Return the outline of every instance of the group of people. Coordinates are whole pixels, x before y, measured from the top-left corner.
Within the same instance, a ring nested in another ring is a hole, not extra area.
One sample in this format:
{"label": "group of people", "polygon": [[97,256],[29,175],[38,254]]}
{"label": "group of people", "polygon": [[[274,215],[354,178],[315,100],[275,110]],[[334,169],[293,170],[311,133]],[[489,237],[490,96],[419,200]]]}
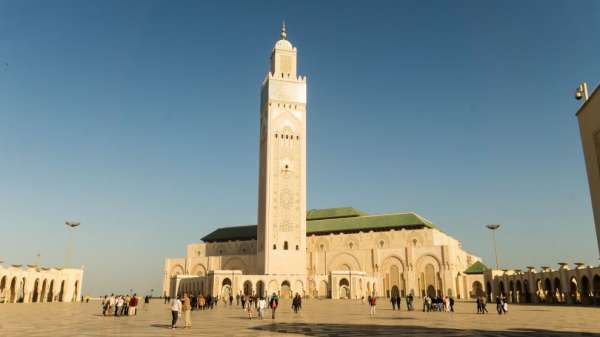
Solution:
{"label": "group of people", "polygon": [[117,295],[111,294],[110,296],[106,295],[102,299],[101,306],[102,304],[102,314],[105,316],[109,315],[120,316],[131,316],[137,314],[137,308],[139,301],[139,299],[135,293],[133,296],[125,295]]}
{"label": "group of people", "polygon": [[485,299],[483,296],[479,296],[476,300],[477,308],[477,314],[483,314],[488,313],[488,311],[486,307],[486,303],[487,304]]}
{"label": "group of people", "polygon": [[[390,299],[390,301],[392,305],[392,309],[395,310],[401,310],[401,305],[402,299],[400,295],[392,295]],[[406,296],[406,302],[407,310],[410,311],[414,310],[414,295],[410,294]]]}
{"label": "group of people", "polygon": [[454,302],[455,302],[453,297],[446,296],[442,298],[439,294],[437,297],[431,297],[426,294],[423,300],[423,312],[437,311],[442,312],[454,312]]}

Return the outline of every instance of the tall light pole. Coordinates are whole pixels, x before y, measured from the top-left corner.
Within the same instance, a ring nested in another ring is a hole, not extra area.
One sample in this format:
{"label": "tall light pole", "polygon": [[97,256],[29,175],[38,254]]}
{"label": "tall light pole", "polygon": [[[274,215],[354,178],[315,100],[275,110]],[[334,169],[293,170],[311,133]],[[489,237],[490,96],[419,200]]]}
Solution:
{"label": "tall light pole", "polygon": [[582,82],[577,88],[575,94],[575,98],[578,100],[584,99],[584,104],[588,99],[589,98],[587,84],[586,82]]}
{"label": "tall light pole", "polygon": [[66,221],[65,224],[66,225],[68,229],[69,235],[67,246],[67,252],[65,260],[65,268],[71,267],[70,266],[71,262],[72,246],[72,233],[74,229],[80,225],[80,222],[70,221]]}
{"label": "tall light pole", "polygon": [[499,267],[498,258],[497,249],[496,245],[495,232],[500,226],[499,224],[490,224],[485,226],[492,231],[493,240],[494,250],[495,259],[496,267],[496,271]]}

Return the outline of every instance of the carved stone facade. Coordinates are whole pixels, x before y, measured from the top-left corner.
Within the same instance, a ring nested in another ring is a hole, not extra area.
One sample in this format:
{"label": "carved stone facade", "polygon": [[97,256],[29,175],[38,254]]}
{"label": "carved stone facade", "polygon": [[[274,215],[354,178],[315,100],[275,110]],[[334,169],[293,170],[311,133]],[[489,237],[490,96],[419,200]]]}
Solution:
{"label": "carved stone facade", "polygon": [[166,297],[185,293],[224,296],[242,293],[263,296],[275,292],[286,298],[295,293],[310,297],[355,298],[372,295],[385,296],[413,294],[418,297],[425,295],[449,295],[458,298],[471,297],[473,282],[483,283],[482,274],[466,273],[467,269],[481,259],[464,251],[459,241],[442,232],[432,223],[413,213],[401,213],[373,215],[351,208],[342,208],[306,211],[306,77],[296,75],[297,50],[287,39],[287,34],[284,28],[271,54],[271,68],[262,85],[260,116],[260,136],[258,210],[257,226],[219,228],[203,238],[204,243],[188,244],[186,257],[166,259],[164,267],[163,293]]}

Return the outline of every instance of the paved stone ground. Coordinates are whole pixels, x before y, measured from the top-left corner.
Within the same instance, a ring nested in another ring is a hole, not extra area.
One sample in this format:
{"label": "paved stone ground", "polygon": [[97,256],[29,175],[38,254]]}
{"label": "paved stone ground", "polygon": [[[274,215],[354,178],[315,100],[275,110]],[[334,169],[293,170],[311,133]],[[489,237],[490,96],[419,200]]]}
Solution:
{"label": "paved stone ground", "polygon": [[508,336],[513,337],[600,336],[600,308],[584,307],[535,306],[511,305],[509,314],[500,316],[493,313],[493,306],[490,315],[476,315],[473,303],[458,303],[454,313],[392,311],[388,304],[380,301],[375,319],[368,316],[368,305],[352,301],[308,300],[303,303],[303,311],[297,315],[293,313],[286,302],[281,303],[276,320],[249,320],[239,307],[221,306],[211,311],[194,311],[192,315],[193,329],[169,329],[170,312],[168,306],[155,299],[150,305],[142,306],[138,316],[132,317],[102,317],[98,301],[85,304],[51,303],[31,304],[12,304],[0,305],[0,337],[39,336],[49,337],[78,336],[239,336],[399,336],[450,336]]}

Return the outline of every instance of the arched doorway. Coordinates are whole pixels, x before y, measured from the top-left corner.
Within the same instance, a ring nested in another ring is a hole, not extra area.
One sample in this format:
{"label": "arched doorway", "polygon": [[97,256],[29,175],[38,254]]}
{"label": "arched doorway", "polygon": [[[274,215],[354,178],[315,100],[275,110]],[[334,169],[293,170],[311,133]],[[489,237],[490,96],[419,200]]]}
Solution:
{"label": "arched doorway", "polygon": [[[51,280],[50,285],[48,291],[47,302],[53,302],[53,301],[54,293],[53,295],[54,289],[54,280]],[[75,295],[76,297],[76,292]]]}
{"label": "arched doorway", "polygon": [[491,283],[489,282],[486,283],[486,288],[487,302],[491,302],[492,300],[492,290]]}
{"label": "arched doorway", "polygon": [[435,298],[436,296],[436,291],[434,286],[433,285],[429,285],[427,288],[426,292],[427,296],[431,298]]}
{"label": "arched doorway", "polygon": [[[76,281],[74,286],[74,290],[72,300],[72,302],[77,302],[78,297],[79,283],[80,282]],[[52,282],[53,284],[53,281]]]}
{"label": "arched doorway", "polygon": [[221,297],[224,299],[228,299],[231,294],[232,296],[232,282],[229,278],[225,278],[222,282]]}
{"label": "arched doorway", "polygon": [[523,281],[523,286],[524,290],[523,290],[525,297],[525,302],[527,303],[531,303],[531,295],[528,281],[526,280]]}
{"label": "arched doorway", "polygon": [[4,303],[6,300],[5,292],[6,288],[7,277],[5,276],[3,276],[0,281],[0,303]]}
{"label": "arched doorway", "polygon": [[562,303],[563,301],[563,293],[562,291],[560,279],[558,277],[554,279],[554,289],[555,291],[554,296],[557,303]]}
{"label": "arched doorway", "polygon": [[514,303],[515,302],[514,289],[514,282],[511,280],[509,283],[509,292],[507,298],[508,301],[510,301],[510,303]]}
{"label": "arched doorway", "polygon": [[522,293],[522,288],[521,281],[519,280],[517,280],[515,287],[515,295],[514,295],[516,304],[517,303],[521,303],[523,302]]}
{"label": "arched doorway", "polygon": [[505,284],[501,281],[500,280],[499,287],[499,292],[501,297],[506,297],[506,293],[504,285]]}
{"label": "arched doorway", "polygon": [[342,278],[339,283],[339,298],[342,299],[350,299],[350,291],[349,282],[346,278]]}
{"label": "arched doorway", "polygon": [[35,303],[39,301],[39,279],[37,279],[34,281],[34,285],[32,297],[32,303]]}
{"label": "arched doorway", "polygon": [[290,299],[292,295],[292,293],[289,281],[286,280],[282,282],[281,287],[281,297],[283,298]]}
{"label": "arched doorway", "polygon": [[61,283],[59,295],[59,301],[62,302],[64,301],[64,291],[65,281],[63,281],[65,280],[61,281]]}
{"label": "arched doorway", "polygon": [[544,291],[545,303],[553,303],[554,298],[552,288],[552,282],[547,278],[544,283]]}
{"label": "arched doorway", "polygon": [[578,287],[577,281],[575,277],[570,278],[569,287],[569,294],[570,300],[572,304],[577,304],[581,303],[581,298]]}
{"label": "arched doorway", "polygon": [[264,282],[259,280],[256,284],[256,292],[257,296],[262,297],[266,296],[264,286]]}
{"label": "arched doorway", "polygon": [[244,295],[250,296],[253,295],[252,286],[252,285],[251,281],[248,280],[244,282],[243,287],[243,291]]}
{"label": "arched doorway", "polygon": [[45,302],[47,294],[47,281],[45,278],[42,283],[42,288],[40,294],[40,302]]}
{"label": "arched doorway", "polygon": [[20,280],[18,293],[17,300],[18,303],[22,303],[25,301],[26,287],[26,278],[23,278]]}
{"label": "arched doorway", "polygon": [[16,277],[13,277],[11,281],[11,282],[9,290],[9,303],[15,303],[17,299],[17,281]]}
{"label": "arched doorway", "polygon": [[322,280],[319,284],[319,291],[318,289],[319,297],[325,298],[323,297],[329,297],[328,290],[328,283],[324,280]]}
{"label": "arched doorway", "polygon": [[593,301],[595,305],[599,304],[600,300],[600,277],[599,275],[595,275],[593,278],[592,283],[593,293],[594,299]]}
{"label": "arched doorway", "polygon": [[581,278],[581,300],[582,304],[591,304],[590,301],[590,287],[589,280],[586,275]]}
{"label": "arched doorway", "polygon": [[483,297],[484,295],[484,293],[482,284],[478,281],[474,281],[472,285],[471,296],[471,298],[476,298]]}

